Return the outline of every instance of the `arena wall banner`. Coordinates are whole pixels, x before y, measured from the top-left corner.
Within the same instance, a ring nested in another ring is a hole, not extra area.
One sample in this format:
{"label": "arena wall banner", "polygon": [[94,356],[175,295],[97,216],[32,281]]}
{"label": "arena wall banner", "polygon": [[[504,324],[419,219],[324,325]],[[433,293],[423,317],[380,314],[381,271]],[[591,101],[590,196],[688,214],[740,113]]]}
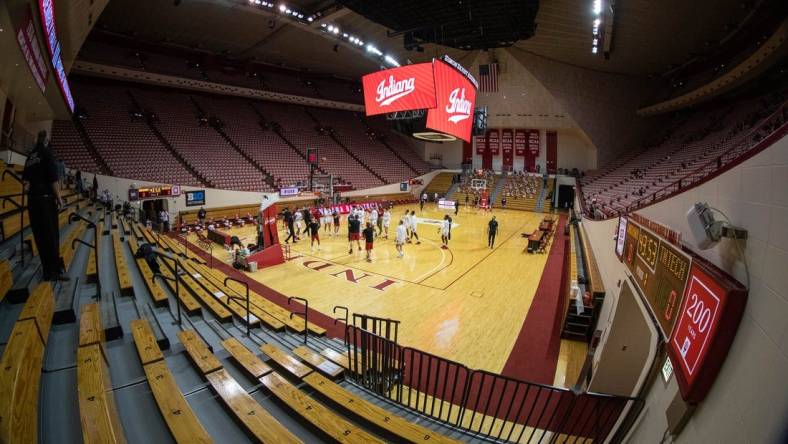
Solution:
{"label": "arena wall banner", "polygon": [[513,148],[513,129],[501,129],[501,148],[504,155],[511,155]]}
{"label": "arena wall banner", "polygon": [[520,129],[516,129],[514,135],[514,148],[516,156],[525,156],[526,154],[527,138],[527,134],[526,130]]}
{"label": "arena wall banner", "polygon": [[435,60],[433,66],[435,85],[435,92],[437,99],[437,106],[428,110],[426,126],[431,129],[445,133],[466,141],[470,141],[473,122],[473,113],[475,108],[476,88],[467,77],[443,61]]}
{"label": "arena wall banner", "polygon": [[364,94],[366,115],[368,116],[407,110],[436,108],[437,104],[433,67],[433,63],[427,63],[415,64],[376,72],[366,75],[362,79]]}
{"label": "arena wall banner", "polygon": [[481,155],[483,155],[486,148],[487,144],[486,134],[483,134],[475,136],[476,152],[476,154]]}
{"label": "arena wall banner", "polygon": [[488,141],[487,141],[489,149],[492,155],[496,155],[500,154],[500,146],[499,129],[489,129],[488,132]]}
{"label": "arena wall banner", "polygon": [[527,145],[528,143],[528,148],[530,152],[533,156],[538,156],[540,149],[539,150],[540,142],[540,135],[539,130],[527,130],[528,134]]}

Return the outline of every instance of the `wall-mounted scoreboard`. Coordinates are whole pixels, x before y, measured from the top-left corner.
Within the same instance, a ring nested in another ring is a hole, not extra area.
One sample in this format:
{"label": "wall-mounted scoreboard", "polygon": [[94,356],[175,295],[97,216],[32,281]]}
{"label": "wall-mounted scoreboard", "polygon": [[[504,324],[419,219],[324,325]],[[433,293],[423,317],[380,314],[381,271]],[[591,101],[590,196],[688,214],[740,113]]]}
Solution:
{"label": "wall-mounted scoreboard", "polygon": [[700,402],[708,392],[726,356],[734,337],[746,303],[747,291],[740,283],[712,264],[658,235],[642,223],[643,217],[620,218],[615,245],[616,253],[629,270],[649,309],[654,317],[667,344],[667,350],[673,364],[683,399],[692,403]]}

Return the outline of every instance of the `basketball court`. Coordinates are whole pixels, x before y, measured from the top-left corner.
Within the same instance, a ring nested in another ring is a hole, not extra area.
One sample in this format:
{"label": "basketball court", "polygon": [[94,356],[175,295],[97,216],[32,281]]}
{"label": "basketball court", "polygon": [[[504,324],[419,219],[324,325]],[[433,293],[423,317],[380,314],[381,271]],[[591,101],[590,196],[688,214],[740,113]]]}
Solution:
{"label": "basketball court", "polygon": [[[530,307],[547,260],[547,254],[529,254],[524,251],[526,241],[520,234],[535,231],[546,214],[508,210],[485,211],[461,208],[459,215],[438,209],[432,202],[419,211],[417,203],[393,208],[389,239],[376,238],[372,263],[366,263],[363,248],[348,254],[347,217],[343,215],[338,236],[328,236],[321,230],[321,249],[310,250],[309,236],[304,234],[298,243],[290,245],[290,259],[284,264],[246,274],[282,294],[306,298],[314,309],[331,316],[334,306],[346,306],[353,312],[401,320],[400,343],[464,363],[468,367],[500,372],[507,360]],[[398,258],[394,243],[395,225],[406,211],[415,210],[419,219],[418,234],[422,242],[405,244],[405,257]],[[440,248],[439,224],[445,214],[451,214],[453,219],[452,237],[447,250]],[[224,231],[240,238],[243,243],[253,242],[256,228],[252,225]],[[493,214],[500,223],[494,249],[487,248],[487,224]],[[213,256],[230,264],[230,253],[216,248]],[[280,241],[287,236],[286,230],[279,226]]]}

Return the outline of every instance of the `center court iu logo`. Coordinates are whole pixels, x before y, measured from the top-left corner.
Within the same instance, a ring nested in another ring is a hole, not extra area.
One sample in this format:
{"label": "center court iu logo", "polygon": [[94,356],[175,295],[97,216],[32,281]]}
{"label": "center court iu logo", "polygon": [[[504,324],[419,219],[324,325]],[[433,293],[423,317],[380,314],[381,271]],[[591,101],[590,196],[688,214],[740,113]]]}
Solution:
{"label": "center court iu logo", "polygon": [[470,118],[471,110],[471,102],[465,99],[465,88],[456,88],[450,93],[449,100],[450,103],[445,108],[450,117],[447,119],[453,123],[457,123],[463,120]]}
{"label": "center court iu logo", "polygon": [[[318,260],[306,260],[301,264],[305,267],[311,270],[319,272],[324,272],[336,278],[344,279],[349,282],[354,284],[365,285],[373,289],[380,291],[385,291],[390,286],[399,282],[387,278],[363,272],[359,275],[353,269]],[[287,259],[290,261],[304,257],[300,255]]]}
{"label": "center court iu logo", "polygon": [[386,106],[403,97],[415,91],[415,78],[409,78],[395,82],[394,75],[390,76],[388,85],[386,85],[386,80],[381,81],[377,88],[377,96],[375,100],[379,103],[380,106]]}

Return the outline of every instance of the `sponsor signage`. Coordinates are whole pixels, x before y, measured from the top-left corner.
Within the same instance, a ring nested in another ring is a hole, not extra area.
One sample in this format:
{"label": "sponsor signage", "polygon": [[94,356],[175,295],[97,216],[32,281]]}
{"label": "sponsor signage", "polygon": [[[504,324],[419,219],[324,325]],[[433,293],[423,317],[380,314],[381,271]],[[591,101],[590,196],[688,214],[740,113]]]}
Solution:
{"label": "sponsor signage", "polygon": [[185,197],[185,202],[186,206],[200,206],[205,204],[205,190],[194,190],[192,191],[187,191],[184,193]]}
{"label": "sponsor signage", "polygon": [[423,63],[394,68],[365,75],[362,79],[365,101],[366,116],[407,110],[435,108],[436,104],[435,85],[432,63]]}
{"label": "sponsor signage", "polygon": [[454,210],[455,208],[455,200],[439,199],[438,204],[438,208],[444,210]]}
{"label": "sponsor signage", "polygon": [[134,188],[130,188],[128,193],[130,201],[155,198],[180,196],[180,186],[159,186],[157,187],[147,187],[135,189]]}
{"label": "sponsor signage", "polygon": [[476,152],[477,154],[482,155],[483,155],[486,148],[487,144],[486,134],[483,134],[475,136]]}
{"label": "sponsor signage", "polygon": [[539,150],[540,142],[540,135],[539,130],[528,130],[528,138],[527,142],[528,146],[528,149],[533,156],[538,156],[540,149]]}
{"label": "sponsor signage", "polygon": [[516,129],[514,133],[514,150],[516,156],[525,156],[527,143],[527,134],[526,130],[520,129]]}
{"label": "sponsor signage", "polygon": [[490,151],[492,155],[498,155],[500,151],[500,147],[499,130],[497,129],[492,129],[488,131],[488,146]]}
{"label": "sponsor signage", "polygon": [[436,107],[428,109],[426,126],[431,129],[448,134],[468,142],[470,141],[476,96],[476,88],[467,77],[451,66],[439,60],[434,60],[433,67],[437,103]]}
{"label": "sponsor signage", "polygon": [[299,193],[299,188],[297,187],[289,187],[285,188],[280,188],[279,193],[280,197],[297,196]]}
{"label": "sponsor signage", "polygon": [[61,46],[58,40],[55,19],[54,0],[38,0],[40,15],[43,27],[44,35],[54,71],[56,80],[62,95],[70,111],[74,112],[74,102],[63,65],[61,57]]}
{"label": "sponsor signage", "polygon": [[501,132],[501,148],[504,155],[511,155],[513,150],[513,129],[502,129]]}
{"label": "sponsor signage", "polygon": [[16,31],[16,38],[28,66],[35,81],[42,93],[45,92],[49,72],[47,68],[46,62],[41,50],[32,17],[28,9],[21,24]]}
{"label": "sponsor signage", "polygon": [[720,272],[696,261],[692,266],[683,302],[677,315],[678,319],[675,330],[668,344],[668,353],[673,364],[677,380],[683,399],[691,403],[697,403],[703,400],[715,379],[731,345],[745,306],[747,294],[743,287],[737,282]]}

